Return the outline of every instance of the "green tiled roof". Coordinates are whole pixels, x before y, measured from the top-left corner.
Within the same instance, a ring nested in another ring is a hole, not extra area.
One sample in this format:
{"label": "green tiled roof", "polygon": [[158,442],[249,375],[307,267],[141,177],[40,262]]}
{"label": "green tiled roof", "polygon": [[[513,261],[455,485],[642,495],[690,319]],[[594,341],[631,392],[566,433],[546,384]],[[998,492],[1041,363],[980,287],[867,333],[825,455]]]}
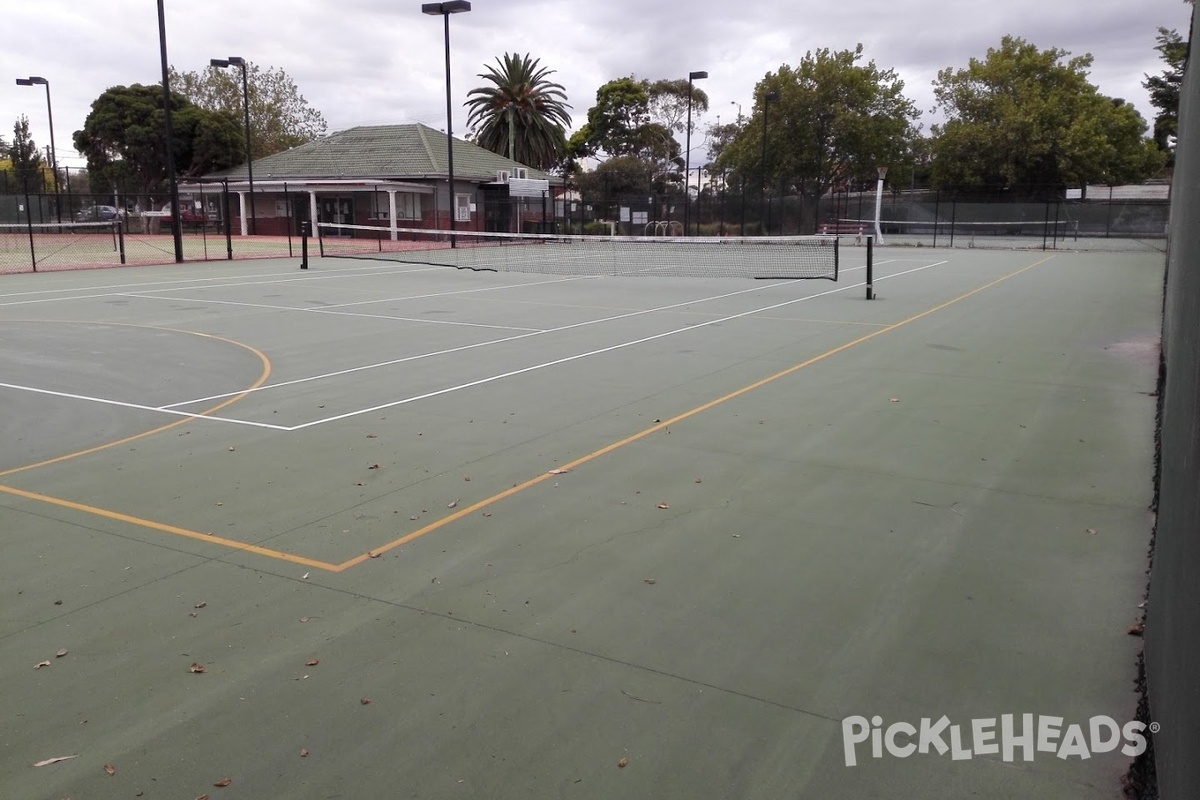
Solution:
{"label": "green tiled roof", "polygon": [[[422,124],[355,127],[255,161],[253,168],[255,179],[313,179],[368,178],[391,179],[445,178],[448,172],[446,134]],[[462,140],[454,138],[454,170],[456,179],[491,181],[498,170],[510,170],[523,165]],[[246,165],[242,165],[206,176],[242,179],[247,177]],[[528,178],[551,179],[550,174],[528,167]]]}

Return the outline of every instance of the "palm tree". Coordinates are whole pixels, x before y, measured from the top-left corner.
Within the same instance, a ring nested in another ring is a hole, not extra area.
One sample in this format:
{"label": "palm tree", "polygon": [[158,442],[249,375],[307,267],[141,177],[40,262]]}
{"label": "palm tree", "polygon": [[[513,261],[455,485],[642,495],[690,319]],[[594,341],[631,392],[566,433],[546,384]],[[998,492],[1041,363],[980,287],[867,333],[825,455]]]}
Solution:
{"label": "palm tree", "polygon": [[479,76],[494,84],[470,90],[467,105],[470,111],[467,123],[469,127],[479,126],[474,139],[478,145],[513,160],[541,169],[549,169],[560,163],[565,153],[565,131],[571,122],[564,87],[547,79],[554,71],[540,66],[540,60],[507,53]]}

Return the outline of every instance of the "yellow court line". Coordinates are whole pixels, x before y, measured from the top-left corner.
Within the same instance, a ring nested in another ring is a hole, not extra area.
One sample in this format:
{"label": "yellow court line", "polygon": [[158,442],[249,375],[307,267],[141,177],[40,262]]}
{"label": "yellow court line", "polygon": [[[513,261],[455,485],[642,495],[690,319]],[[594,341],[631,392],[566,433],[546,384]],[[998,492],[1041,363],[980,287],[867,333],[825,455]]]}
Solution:
{"label": "yellow court line", "polygon": [[[1055,256],[1050,255],[993,281],[905,319],[864,335],[727,394],[684,412],[560,466],[559,470],[571,470],[682,421],[851,348],[928,316],[1045,263]],[[337,565],[334,570],[339,572],[362,563],[367,560],[426,535],[462,518],[554,477],[555,473],[547,472],[459,510],[372,550]]]}
{"label": "yellow court line", "polygon": [[[136,328],[186,334],[215,340],[234,345],[253,353],[260,361],[263,368],[258,379],[245,390],[199,413],[200,416],[212,414],[236,402],[267,381],[271,373],[272,367],[270,360],[264,353],[250,345],[220,336],[198,332],[164,327],[124,323],[101,322],[92,324]],[[84,449],[49,459],[0,472],[0,478],[26,471],[58,463],[118,446],[169,430],[195,420],[190,417],[183,417],[168,424],[114,441]],[[53,320],[22,320],[28,322],[66,322]]]}
{"label": "yellow court line", "polygon": [[0,485],[0,492],[73,510],[136,526],[207,542],[223,545],[233,549],[262,555],[306,566],[333,571],[339,571],[336,565],[258,546],[214,535],[194,531],[101,508],[11,487]]}

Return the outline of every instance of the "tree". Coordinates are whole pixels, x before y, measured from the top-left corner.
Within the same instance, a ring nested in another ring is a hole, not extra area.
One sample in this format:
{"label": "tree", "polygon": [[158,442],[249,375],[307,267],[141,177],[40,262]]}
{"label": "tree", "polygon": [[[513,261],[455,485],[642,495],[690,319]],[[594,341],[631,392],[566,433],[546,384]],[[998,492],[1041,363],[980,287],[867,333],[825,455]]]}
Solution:
{"label": "tree", "polygon": [[[47,189],[45,172],[41,152],[30,134],[28,117],[21,115],[13,125],[13,141],[7,148],[7,157],[11,165],[16,185],[20,190],[40,193]],[[50,186],[52,187],[52,176],[50,176]]]}
{"label": "tree", "polygon": [[1065,187],[1094,181],[1112,183],[1143,180],[1161,168],[1162,160],[1151,140],[1145,138],[1146,123],[1129,103],[1103,96],[1086,78],[1093,59],[1088,55],[1071,57],[1068,52],[1054,48],[1042,51],[1020,38],[1005,35],[999,48],[989,49],[986,59],[971,59],[966,69],[941,69],[933,86],[937,103],[947,119],[944,125],[934,126],[932,176],[936,185],[1002,188],[1027,197],[1058,197]]}
{"label": "tree", "polygon": [[[689,103],[689,82],[687,79],[659,80],[646,85],[651,117],[657,122],[672,131],[685,133],[687,114]],[[708,110],[709,104],[707,94],[693,83],[690,85],[693,116]]]}
{"label": "tree", "polygon": [[1160,111],[1154,120],[1153,135],[1159,150],[1172,153],[1178,128],[1178,113],[1182,80],[1189,53],[1189,44],[1176,31],[1160,27],[1156,39],[1158,43],[1156,47],[1167,67],[1160,76],[1147,76],[1143,86],[1150,92],[1150,103]]}
{"label": "tree", "polygon": [[[280,68],[263,69],[251,62],[246,63],[250,119],[250,147],[253,159],[259,159],[311,141],[324,135],[328,125],[320,112],[310,106],[290,76]],[[244,98],[240,69],[227,69],[209,66],[200,72],[177,73],[173,68],[169,72],[172,89],[197,107],[213,112],[225,112],[238,121],[240,131],[244,117]]]}
{"label": "tree", "polygon": [[[818,224],[818,200],[829,188],[852,179],[875,175],[876,167],[902,162],[916,131],[914,125],[919,113],[913,103],[902,94],[904,85],[893,70],[878,68],[873,61],[861,63],[863,48],[858,44],[854,50],[831,51],[827,48],[807,53],[797,68],[785,65],[761,79],[755,90],[756,103],[749,120],[737,128],[733,140],[722,147],[714,165],[717,170],[729,170],[741,176],[754,176],[759,185],[767,184],[785,193],[798,192],[806,199],[814,230]],[[766,97],[773,92],[776,98],[766,111]],[[764,112],[767,123],[764,146]]]}
{"label": "tree", "polygon": [[[110,88],[94,101],[83,128],[74,133],[75,148],[86,157],[92,190],[105,192],[116,191],[138,194],[140,201],[162,190],[168,178],[166,158],[165,118],[161,85],[137,85]],[[197,176],[236,165],[244,160],[244,148],[240,125],[229,113],[207,111],[172,93],[171,100],[174,156],[178,175]]]}
{"label": "tree", "polygon": [[645,129],[650,123],[648,83],[630,76],[607,82],[596,91],[596,104],[587,112],[587,122],[571,137],[569,148],[574,157],[598,155],[602,153],[610,157],[634,154],[644,147],[646,139]]}
{"label": "tree", "polygon": [[494,85],[475,88],[468,93],[468,127],[476,128],[474,136],[477,145],[515,161],[545,170],[560,166],[566,154],[566,128],[572,123],[563,86],[548,79],[556,71],[540,66],[540,60],[506,53],[502,58],[497,58],[497,66],[487,66],[487,72],[478,75]]}

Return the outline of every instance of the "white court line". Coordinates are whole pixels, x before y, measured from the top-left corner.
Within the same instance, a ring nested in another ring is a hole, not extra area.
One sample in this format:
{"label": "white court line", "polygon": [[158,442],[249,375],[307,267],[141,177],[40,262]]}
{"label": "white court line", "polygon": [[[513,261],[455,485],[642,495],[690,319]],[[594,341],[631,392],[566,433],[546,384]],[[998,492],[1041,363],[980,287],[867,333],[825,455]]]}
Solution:
{"label": "white court line", "polygon": [[328,307],[295,307],[221,300],[197,299],[182,297],[167,297],[145,294],[129,294],[115,295],[115,296],[173,302],[192,302],[200,304],[211,304],[253,308],[257,309],[313,313],[365,318],[373,318],[438,325],[460,326],[526,332],[541,332],[542,329],[434,319],[414,318],[385,315],[376,315],[352,312],[330,311]]}
{"label": "white court line", "polygon": [[[410,362],[518,340],[535,336],[557,333],[578,328],[669,310],[681,307],[765,290],[787,284],[772,283],[748,289],[707,297],[699,298],[668,305],[591,320],[539,331],[464,345],[336,371],[277,383],[267,384],[247,391],[251,393],[326,379]],[[239,391],[188,400],[161,406],[166,409],[212,401],[244,393]],[[865,266],[850,269],[865,269]]]}
{"label": "white court line", "polygon": [[[145,282],[94,286],[90,287],[50,289],[0,294],[0,298],[104,290],[147,288],[157,286],[178,286],[182,288],[216,288],[212,286],[179,286],[181,284],[194,284],[222,280],[239,280],[263,276],[259,275],[233,275]],[[293,277],[286,280],[317,280],[341,277],[362,277],[357,272],[363,272],[369,275],[432,271],[424,269],[398,268],[393,266],[363,267],[349,268],[331,268],[334,272],[343,274],[316,274]],[[111,291],[100,294],[49,298],[48,301],[80,299],[111,296]],[[294,275],[294,271],[266,274],[282,276]],[[0,303],[0,307],[8,305],[18,305],[23,303]]]}
{"label": "white court line", "polygon": [[[176,410],[174,406],[198,403],[208,398],[158,407],[0,382],[0,388],[4,388],[131,409],[161,413],[198,420],[205,420],[287,432],[291,432],[410,403],[568,362],[625,348],[674,335],[791,305],[811,299],[865,286],[865,281],[855,284],[779,303],[631,341],[547,362],[377,406],[296,425],[288,426]],[[786,284],[774,284],[680,303],[599,320],[578,323],[555,330],[563,330],[669,309],[700,302],[754,292],[796,282],[791,281]],[[318,376],[214,396],[214,399],[246,394],[262,389],[289,385],[376,368],[387,364],[364,366]],[[453,349],[444,352],[453,352],[542,334],[529,333]],[[880,281],[921,271],[949,263],[944,260],[935,263],[881,277]],[[440,354],[430,353],[389,362],[399,363]],[[848,268],[842,272],[864,270],[864,266]]]}
{"label": "white court line", "polygon": [[[593,356],[607,353],[675,335],[769,311],[828,295],[866,286],[866,281],[794,299],[661,333],[533,365],[399,400],[305,423],[286,429],[290,432],[392,408],[418,401],[451,393]],[[892,274],[886,278],[897,277],[948,263],[944,261]]]}
{"label": "white court line", "polygon": [[0,388],[5,388],[61,398],[79,400],[136,410],[164,413],[201,420],[210,420],[228,423],[282,431],[291,431],[289,427],[246,420],[179,411],[91,396],[62,392],[27,386],[5,383],[0,383]]}

